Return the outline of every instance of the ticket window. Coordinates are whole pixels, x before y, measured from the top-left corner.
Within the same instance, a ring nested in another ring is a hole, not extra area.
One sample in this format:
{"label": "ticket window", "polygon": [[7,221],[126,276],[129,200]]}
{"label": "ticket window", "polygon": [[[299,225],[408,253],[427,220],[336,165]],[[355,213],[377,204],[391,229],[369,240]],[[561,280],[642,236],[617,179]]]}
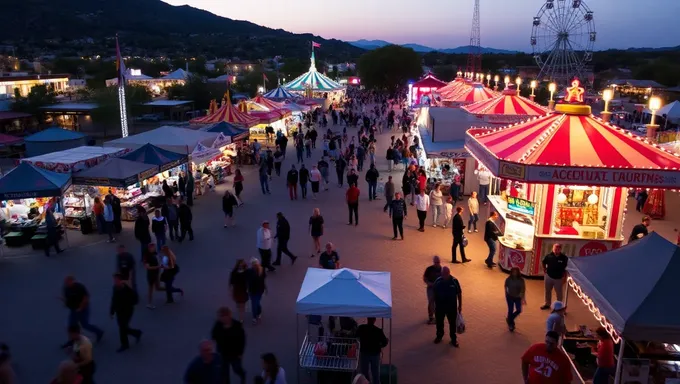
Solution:
{"label": "ticket window", "polygon": [[553,234],[561,236],[572,236],[582,238],[605,239],[607,221],[610,209],[609,202],[610,188],[575,186],[559,186],[556,190],[556,206],[553,225]]}

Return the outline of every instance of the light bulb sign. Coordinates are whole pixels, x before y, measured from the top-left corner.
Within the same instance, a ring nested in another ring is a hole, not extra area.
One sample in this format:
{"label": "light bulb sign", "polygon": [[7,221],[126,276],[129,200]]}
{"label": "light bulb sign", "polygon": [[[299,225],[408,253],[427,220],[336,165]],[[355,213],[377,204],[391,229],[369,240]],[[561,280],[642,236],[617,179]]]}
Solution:
{"label": "light bulb sign", "polygon": [[532,216],[534,216],[535,212],[535,204],[530,201],[516,197],[508,196],[508,202],[507,209]]}

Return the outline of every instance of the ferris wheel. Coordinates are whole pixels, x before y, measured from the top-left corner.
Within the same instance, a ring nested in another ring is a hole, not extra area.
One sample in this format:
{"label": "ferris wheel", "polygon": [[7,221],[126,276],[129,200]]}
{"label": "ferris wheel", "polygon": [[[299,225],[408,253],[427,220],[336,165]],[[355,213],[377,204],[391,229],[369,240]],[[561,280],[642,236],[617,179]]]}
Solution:
{"label": "ferris wheel", "polygon": [[533,19],[532,35],[530,40],[535,61],[540,68],[539,81],[546,80],[557,82],[559,84],[567,84],[575,77],[583,77],[583,70],[585,65],[592,60],[593,47],[596,40],[596,34],[593,13],[583,0],[547,0]]}

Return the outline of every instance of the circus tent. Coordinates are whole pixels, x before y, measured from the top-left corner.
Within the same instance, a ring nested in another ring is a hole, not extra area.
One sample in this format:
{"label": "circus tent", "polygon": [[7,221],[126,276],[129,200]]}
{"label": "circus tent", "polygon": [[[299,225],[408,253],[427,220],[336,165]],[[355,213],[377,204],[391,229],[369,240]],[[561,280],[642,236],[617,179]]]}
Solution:
{"label": "circus tent", "polygon": [[227,93],[221,107],[214,113],[201,117],[190,120],[190,123],[195,124],[216,124],[220,122],[225,122],[230,123],[248,128],[258,124],[258,119],[238,110],[235,106],[232,105],[230,101],[229,92]]}
{"label": "circus tent", "polygon": [[461,107],[464,110],[488,123],[497,124],[506,124],[519,122],[531,117],[542,116],[548,114],[548,109],[530,100],[518,95],[516,89],[506,89],[499,95],[490,99],[478,102]]}
{"label": "circus tent", "polygon": [[435,93],[439,94],[442,97],[448,97],[456,94],[470,88],[470,84],[462,77],[459,76],[445,86],[438,89]]}
{"label": "circus tent", "polygon": [[418,81],[408,87],[411,89],[409,91],[409,98],[410,96],[409,103],[412,104],[422,104],[424,100],[423,97],[425,96],[430,97],[432,93],[436,92],[441,88],[447,86],[447,83],[438,79],[430,73],[429,73]]}
{"label": "circus tent", "polygon": [[311,63],[309,71],[299,76],[295,79],[288,83],[283,85],[282,87],[290,91],[306,91],[310,89],[317,92],[327,92],[340,90],[345,88],[341,84],[318,72],[315,65],[315,57],[312,51]]}
{"label": "circus tent", "polygon": [[299,98],[300,96],[293,93],[282,87],[278,87],[269,91],[262,95],[264,97],[268,99],[275,100],[293,100]]}
{"label": "circus tent", "polygon": [[254,98],[249,100],[249,101],[265,108],[265,109],[270,111],[279,109],[283,108],[284,104],[285,103],[276,102],[261,95],[258,95]]}
{"label": "circus tent", "polygon": [[442,96],[442,100],[445,104],[456,105],[465,105],[487,100],[488,100],[498,95],[498,93],[485,87],[482,83],[472,83],[469,88],[467,87],[456,93],[446,96]]}

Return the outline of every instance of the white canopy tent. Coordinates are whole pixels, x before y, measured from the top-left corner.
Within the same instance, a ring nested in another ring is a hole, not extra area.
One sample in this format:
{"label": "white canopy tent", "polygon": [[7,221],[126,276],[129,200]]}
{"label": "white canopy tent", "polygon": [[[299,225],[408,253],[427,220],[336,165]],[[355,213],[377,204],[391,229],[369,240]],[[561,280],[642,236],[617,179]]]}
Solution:
{"label": "white canopy tent", "polygon": [[171,151],[184,154],[191,154],[199,143],[211,148],[215,141],[218,137],[220,133],[208,132],[170,126],[163,126],[156,129],[138,134],[110,141],[104,143],[104,147],[114,147],[136,149],[148,143],[151,143],[158,147]]}

